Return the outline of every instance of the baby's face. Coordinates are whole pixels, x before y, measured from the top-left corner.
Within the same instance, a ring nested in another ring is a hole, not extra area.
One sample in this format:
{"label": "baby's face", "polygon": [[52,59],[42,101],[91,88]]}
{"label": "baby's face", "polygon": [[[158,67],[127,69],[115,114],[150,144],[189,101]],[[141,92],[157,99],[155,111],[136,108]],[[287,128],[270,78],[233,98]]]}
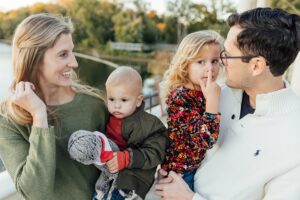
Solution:
{"label": "baby's face", "polygon": [[106,91],[107,89],[107,103],[108,109],[111,114],[117,118],[124,118],[133,114],[137,107],[141,105],[143,98],[139,91],[135,91],[134,86],[118,85],[114,86],[107,86]]}

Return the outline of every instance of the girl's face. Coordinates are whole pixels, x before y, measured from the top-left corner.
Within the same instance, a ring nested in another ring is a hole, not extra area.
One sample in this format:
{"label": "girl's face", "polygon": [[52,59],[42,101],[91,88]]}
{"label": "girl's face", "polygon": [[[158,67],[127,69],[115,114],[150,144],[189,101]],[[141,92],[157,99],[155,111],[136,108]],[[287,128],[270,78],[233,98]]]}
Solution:
{"label": "girl's face", "polygon": [[62,34],[57,40],[54,46],[46,51],[44,55],[43,62],[41,68],[41,73],[39,81],[44,90],[48,90],[52,88],[58,88],[71,86],[72,81],[71,78],[71,69],[78,67],[78,64],[73,53],[74,46],[72,40],[71,34]]}
{"label": "girl's face", "polygon": [[211,67],[212,71],[212,80],[215,81],[218,75],[220,64],[219,60],[220,58],[220,54],[221,48],[219,44],[211,43],[212,44],[208,44],[201,48],[199,53],[195,59],[193,61],[188,64],[187,69],[188,77],[188,81],[185,85],[187,88],[195,90],[201,90],[201,88],[199,82],[201,79],[207,81],[208,72]]}

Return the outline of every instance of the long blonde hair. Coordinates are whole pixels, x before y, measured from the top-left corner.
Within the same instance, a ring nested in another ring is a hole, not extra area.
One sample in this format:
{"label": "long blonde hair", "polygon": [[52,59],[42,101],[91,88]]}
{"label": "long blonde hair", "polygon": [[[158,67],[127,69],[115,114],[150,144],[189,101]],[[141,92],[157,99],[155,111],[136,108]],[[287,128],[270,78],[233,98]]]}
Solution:
{"label": "long blonde hair", "polygon": [[200,51],[205,45],[210,44],[216,44],[220,45],[220,49],[222,47],[224,39],[216,32],[211,30],[202,30],[204,31],[199,31],[188,34],[180,43],[174,56],[169,67],[164,76],[163,87],[163,95],[166,96],[172,91],[186,84],[188,80],[187,68],[190,62],[191,62],[196,58]]}
{"label": "long blonde hair", "polygon": [[[32,15],[24,19],[17,27],[13,38],[12,49],[13,76],[14,82],[12,86],[13,90],[18,82],[24,81],[33,83],[36,89],[35,91],[38,96],[45,102],[43,95],[43,92],[40,87],[39,80],[40,67],[46,50],[53,47],[58,39],[63,34],[71,34],[73,31],[73,26],[70,18],[59,16],[52,16],[43,13]],[[32,124],[33,120],[29,112],[14,104],[7,98],[1,104],[1,115],[21,125]],[[74,84],[72,87],[76,93],[83,93],[103,99],[102,95],[100,94],[98,90],[89,86],[80,84],[74,71],[72,78]]]}

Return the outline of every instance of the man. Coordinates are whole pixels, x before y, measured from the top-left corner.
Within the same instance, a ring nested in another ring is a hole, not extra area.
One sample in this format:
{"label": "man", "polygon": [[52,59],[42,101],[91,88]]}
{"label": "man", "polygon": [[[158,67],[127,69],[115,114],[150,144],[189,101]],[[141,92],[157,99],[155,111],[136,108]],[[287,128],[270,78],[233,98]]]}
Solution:
{"label": "man", "polygon": [[[156,186],[156,193],[165,199],[196,200],[277,200],[281,199],[294,200],[300,200],[300,133],[299,129],[300,109],[300,100],[289,87],[287,82],[282,80],[282,76],[290,64],[295,60],[300,48],[300,17],[286,12],[280,9],[262,8],[258,8],[239,14],[232,14],[227,21],[230,27],[227,38],[224,44],[224,50],[221,54],[221,60],[227,71],[226,83],[228,87],[222,89],[220,111],[222,115],[220,137],[217,146],[209,152],[206,160],[196,173],[194,185],[195,193],[190,190],[182,180],[180,176],[172,172],[164,179],[160,180]],[[159,171],[163,175],[168,175],[163,171]]]}

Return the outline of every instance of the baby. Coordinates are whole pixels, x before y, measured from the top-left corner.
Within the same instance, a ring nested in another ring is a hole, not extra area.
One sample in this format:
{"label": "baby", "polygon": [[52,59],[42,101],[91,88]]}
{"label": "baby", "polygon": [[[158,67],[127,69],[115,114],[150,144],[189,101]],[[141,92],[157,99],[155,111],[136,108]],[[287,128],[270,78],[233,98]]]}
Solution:
{"label": "baby", "polygon": [[[144,199],[154,180],[154,176],[157,166],[162,163],[167,143],[167,132],[165,127],[161,121],[155,116],[144,111],[144,104],[142,92],[142,79],[138,72],[129,67],[119,67],[111,73],[106,82],[107,101],[107,105],[110,115],[105,134],[107,138],[111,140],[120,148],[112,154],[112,158],[106,162],[109,171],[114,174],[118,172],[118,176],[116,180],[116,185],[112,192],[111,199],[117,200],[120,199]],[[100,158],[98,157],[91,162],[94,164],[99,163]],[[104,199],[109,197],[105,194]]]}

